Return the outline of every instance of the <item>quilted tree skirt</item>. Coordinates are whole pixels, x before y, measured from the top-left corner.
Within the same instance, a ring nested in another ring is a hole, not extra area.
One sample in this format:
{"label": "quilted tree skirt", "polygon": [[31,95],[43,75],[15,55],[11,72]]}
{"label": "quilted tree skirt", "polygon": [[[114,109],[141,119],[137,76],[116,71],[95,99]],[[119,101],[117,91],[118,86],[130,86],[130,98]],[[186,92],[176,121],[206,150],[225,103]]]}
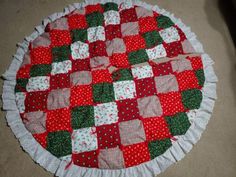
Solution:
{"label": "quilted tree skirt", "polygon": [[78,3],[68,6],[63,12],[54,14],[43,20],[43,25],[37,26],[34,32],[18,45],[18,49],[9,68],[4,75],[3,101],[8,123],[24,150],[29,153],[33,160],[57,176],[80,177],[152,177],[164,171],[167,167],[183,158],[199,139],[210,118],[216,97],[216,84],[217,80],[212,67],[213,62],[204,51],[195,34],[178,19],[158,6],[152,6],[139,1],[103,1],[89,0],[82,3]]}

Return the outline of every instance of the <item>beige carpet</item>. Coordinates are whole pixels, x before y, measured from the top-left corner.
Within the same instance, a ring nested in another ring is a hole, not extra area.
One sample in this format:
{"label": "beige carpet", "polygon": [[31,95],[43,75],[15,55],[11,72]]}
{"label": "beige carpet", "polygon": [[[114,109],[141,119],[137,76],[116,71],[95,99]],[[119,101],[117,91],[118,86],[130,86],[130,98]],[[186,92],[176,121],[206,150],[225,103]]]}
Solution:
{"label": "beige carpet", "polygon": [[[158,5],[173,13],[178,17],[182,19],[185,24],[192,27],[192,31],[196,33],[200,41],[202,42],[206,52],[210,55],[215,62],[215,70],[219,80],[217,89],[218,93],[218,97],[212,118],[208,126],[201,139],[189,154],[181,161],[167,169],[164,173],[160,174],[159,177],[236,177],[236,115],[236,59],[234,47],[226,25],[218,8],[216,0],[158,0]],[[60,10],[66,5],[76,1],[69,0],[0,0],[0,15],[1,19],[0,38],[0,73],[2,74],[11,62],[11,57],[14,53],[16,48],[15,43],[21,41],[24,36],[28,35],[33,31],[33,27],[39,24],[44,17]],[[0,111],[0,177],[48,177],[53,176],[31,160],[28,154],[24,153],[20,147],[18,142],[14,137],[4,118],[4,113]],[[149,0],[148,3],[155,4],[156,0]],[[0,82],[2,88],[2,79]]]}

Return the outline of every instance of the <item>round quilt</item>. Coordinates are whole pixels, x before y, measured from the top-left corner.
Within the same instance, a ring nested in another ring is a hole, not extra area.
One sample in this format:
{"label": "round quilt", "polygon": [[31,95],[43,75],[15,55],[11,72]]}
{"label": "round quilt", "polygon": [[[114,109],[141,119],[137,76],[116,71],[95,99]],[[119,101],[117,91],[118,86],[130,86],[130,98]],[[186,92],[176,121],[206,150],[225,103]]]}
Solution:
{"label": "round quilt", "polygon": [[[190,31],[182,23],[166,12],[157,7],[139,2],[96,2],[90,1],[86,3],[76,4],[66,9],[64,13],[55,14],[45,20],[43,25],[36,28],[36,33],[29,37],[21,47],[21,55],[17,57],[19,65],[15,66],[14,87],[15,102],[21,124],[33,146],[28,147],[26,142],[22,144],[36,161],[50,171],[60,176],[72,176],[77,171],[81,171],[76,175],[109,176],[115,175],[135,176],[138,171],[146,177],[158,173],[174,162],[180,160],[183,156],[199,138],[207,123],[214,104],[214,74],[210,59],[202,50],[201,46]],[[32,147],[38,147],[31,151]],[[22,133],[22,128],[18,133]]]}

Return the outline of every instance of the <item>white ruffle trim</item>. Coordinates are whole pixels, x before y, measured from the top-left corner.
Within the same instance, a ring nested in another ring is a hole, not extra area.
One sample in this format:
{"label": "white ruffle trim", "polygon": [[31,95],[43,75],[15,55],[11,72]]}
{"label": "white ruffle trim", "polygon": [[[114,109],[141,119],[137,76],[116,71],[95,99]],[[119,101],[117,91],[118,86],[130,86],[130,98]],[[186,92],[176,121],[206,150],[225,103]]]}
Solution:
{"label": "white ruffle trim", "polygon": [[[30,154],[33,160],[52,173],[56,173],[56,176],[71,177],[75,176],[80,177],[133,177],[153,177],[163,171],[172,164],[180,160],[191,150],[193,146],[200,138],[203,131],[204,131],[212,113],[216,97],[216,86],[217,78],[212,67],[213,62],[207,54],[205,54],[201,43],[196,39],[196,35],[191,32],[190,28],[185,26],[180,19],[175,18],[173,15],[163,9],[160,9],[157,5],[153,6],[143,2],[135,0],[134,1],[106,0],[86,0],[82,3],[76,3],[65,8],[63,12],[55,13],[44,19],[42,25],[36,27],[34,32],[29,36],[24,39],[23,43],[19,43],[16,53],[13,57],[13,60],[8,70],[3,75],[5,80],[4,82],[2,98],[3,100],[3,109],[6,110],[6,118],[9,125],[25,151]],[[203,100],[200,107],[194,115],[195,117],[192,121],[191,126],[184,136],[178,136],[178,140],[174,141],[172,146],[164,153],[151,161],[141,164],[137,166],[119,170],[106,170],[91,168],[80,167],[72,164],[66,171],[65,168],[68,162],[61,160],[54,156],[46,150],[34,139],[32,135],[25,127],[20,117],[18,109],[16,105],[14,88],[16,83],[16,74],[22,62],[24,54],[28,49],[29,42],[33,40],[44,32],[45,26],[49,23],[73,11],[89,4],[105,3],[108,2],[115,2],[120,5],[123,1],[127,4],[131,3],[158,12],[171,18],[183,31],[193,46],[196,52],[202,55],[205,76],[206,80],[203,89]]]}

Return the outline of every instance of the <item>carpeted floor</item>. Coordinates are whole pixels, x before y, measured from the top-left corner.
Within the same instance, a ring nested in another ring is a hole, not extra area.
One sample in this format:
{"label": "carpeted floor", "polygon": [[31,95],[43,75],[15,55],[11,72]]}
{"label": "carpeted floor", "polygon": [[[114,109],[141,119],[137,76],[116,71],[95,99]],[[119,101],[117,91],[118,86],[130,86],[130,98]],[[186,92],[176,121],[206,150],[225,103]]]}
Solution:
{"label": "carpeted floor", "polygon": [[[171,0],[159,0],[158,5],[173,13],[179,18],[181,18],[186,25],[191,26],[193,32],[197,34],[198,38],[203,44],[205,50],[212,58],[215,62],[215,71],[219,79],[217,90],[218,92],[218,98],[212,118],[208,126],[201,139],[189,154],[183,160],[172,166],[159,176],[160,177],[220,177],[236,177],[236,143],[235,139],[236,129],[236,71],[236,61],[235,48],[220,10],[219,9],[217,0],[179,0],[175,1]],[[24,36],[28,35],[33,31],[33,27],[39,24],[44,17],[58,11],[61,11],[65,5],[76,2],[72,0],[0,0],[0,14],[1,20],[0,37],[1,41],[0,46],[0,73],[2,74],[11,62],[11,57],[15,51],[15,43],[21,41]],[[27,154],[23,152],[9,127],[6,126],[5,116],[4,112],[0,112],[0,170],[0,176],[5,177],[48,177],[53,175],[45,171],[40,166],[35,164]],[[157,2],[153,0],[149,0],[145,2],[153,4]],[[2,79],[0,82],[0,92],[2,91]]]}

